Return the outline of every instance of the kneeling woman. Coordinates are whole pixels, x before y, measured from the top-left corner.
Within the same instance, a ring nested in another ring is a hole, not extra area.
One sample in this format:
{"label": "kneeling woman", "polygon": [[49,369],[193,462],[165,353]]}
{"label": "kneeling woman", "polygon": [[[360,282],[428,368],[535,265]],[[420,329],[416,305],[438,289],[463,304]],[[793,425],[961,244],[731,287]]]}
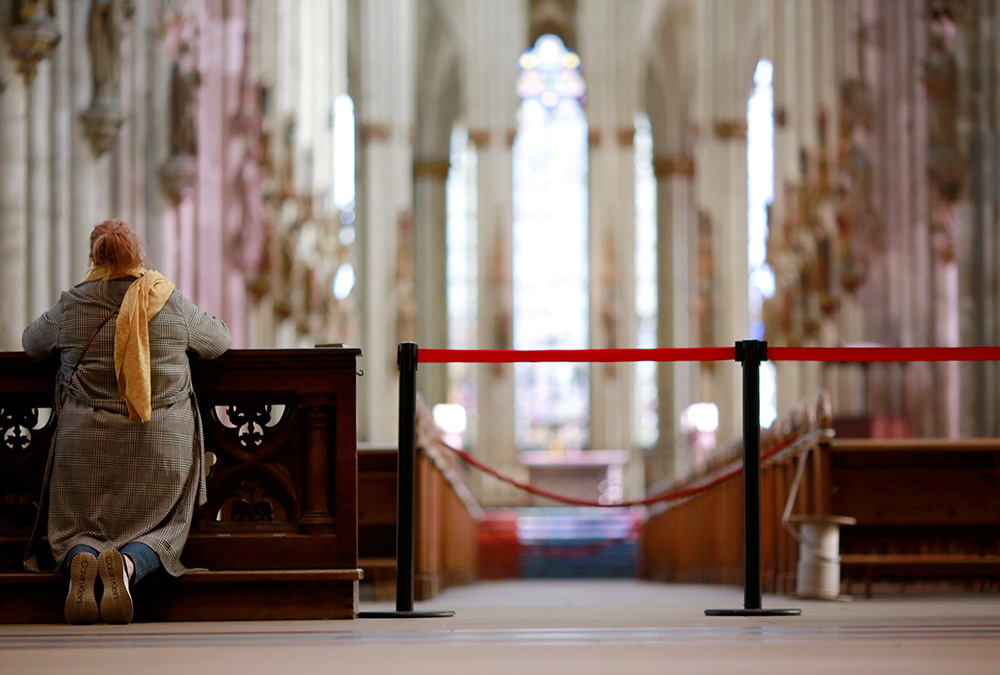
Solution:
{"label": "kneeling woman", "polygon": [[[159,273],[143,269],[141,244],[136,234],[120,220],[108,220],[94,228],[90,240],[90,260],[93,266],[85,281],[63,293],[56,305],[26,327],[22,337],[23,350],[38,361],[58,356],[61,365],[57,383],[57,419],[38,516],[25,560],[26,569],[38,571],[35,548],[45,527],[55,563],[71,578],[63,612],[68,623],[129,623],[133,618],[131,587],[160,566],[175,577],[187,571],[179,560],[197,506],[205,502],[205,477],[202,429],[192,387],[189,353],[201,358],[216,358],[228,349],[232,340],[226,324],[200,310]],[[96,585],[99,574],[104,594],[98,599]]]}

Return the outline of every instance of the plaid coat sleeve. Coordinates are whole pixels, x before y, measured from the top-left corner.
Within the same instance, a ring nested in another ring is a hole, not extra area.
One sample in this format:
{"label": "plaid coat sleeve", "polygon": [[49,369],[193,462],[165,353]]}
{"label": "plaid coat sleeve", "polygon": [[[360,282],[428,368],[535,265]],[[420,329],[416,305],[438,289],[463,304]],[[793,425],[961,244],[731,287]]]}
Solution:
{"label": "plaid coat sleeve", "polygon": [[205,359],[217,358],[231,346],[232,340],[230,332],[225,323],[203,311],[181,295],[182,309],[188,332],[188,352]]}
{"label": "plaid coat sleeve", "polygon": [[29,324],[24,330],[22,336],[22,346],[25,352],[35,360],[43,361],[54,356],[59,347],[59,326],[61,310],[61,303],[58,303]]}

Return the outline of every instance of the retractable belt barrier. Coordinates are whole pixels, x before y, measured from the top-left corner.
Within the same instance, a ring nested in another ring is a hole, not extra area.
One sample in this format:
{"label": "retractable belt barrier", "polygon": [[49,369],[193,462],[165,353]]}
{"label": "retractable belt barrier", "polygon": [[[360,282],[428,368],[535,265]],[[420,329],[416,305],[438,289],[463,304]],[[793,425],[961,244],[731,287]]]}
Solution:
{"label": "retractable belt barrier", "polygon": [[[745,575],[743,608],[704,610],[708,616],[751,616],[800,615],[801,609],[762,609],[761,568],[761,460],[789,448],[799,438],[791,436],[762,456],[760,446],[759,366],[762,361],[878,362],[1000,361],[1000,347],[768,347],[766,341],[742,340],[732,347],[696,348],[542,350],[496,350],[418,349],[417,343],[405,342],[398,345],[399,388],[399,417],[396,612],[359,612],[361,618],[408,618],[452,616],[452,610],[414,612],[415,464],[416,442],[416,372],[418,363],[624,362],[739,361],[743,368],[743,462],[741,467],[725,472],[705,483],[665,495],[614,506],[644,505],[687,498],[732,477],[742,471],[744,478]],[[529,492],[579,505],[600,506],[593,502],[563,497],[505,476],[463,451],[444,444],[465,461],[494,476]]]}

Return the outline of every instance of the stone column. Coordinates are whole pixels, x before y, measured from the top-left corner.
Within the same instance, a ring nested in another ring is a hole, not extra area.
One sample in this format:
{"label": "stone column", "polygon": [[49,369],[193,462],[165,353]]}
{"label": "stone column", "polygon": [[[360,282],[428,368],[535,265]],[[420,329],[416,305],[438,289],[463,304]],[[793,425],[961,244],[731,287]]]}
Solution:
{"label": "stone column", "polygon": [[[419,3],[417,7],[417,66],[416,115],[414,175],[414,231],[416,255],[416,284],[419,345],[423,347],[456,347],[448,343],[448,224],[447,183],[450,167],[451,135],[462,109],[465,83],[460,80],[461,60],[458,39],[437,3]],[[422,368],[417,374],[419,389],[430,406],[448,399],[448,365]],[[456,6],[453,11],[463,11],[468,7]]]}
{"label": "stone column", "polygon": [[51,184],[51,247],[49,263],[53,293],[58,293],[79,282],[72,277],[73,257],[81,254],[85,259],[86,252],[74,252],[73,244],[74,215],[71,210],[73,133],[74,119],[72,100],[72,22],[70,0],[59,0],[56,4],[55,20],[63,38],[53,54],[50,72],[51,84],[51,108],[49,131],[51,135],[49,180]]}
{"label": "stone column", "polygon": [[[699,71],[696,67],[700,53],[696,48],[700,31],[694,13],[675,9],[657,17],[655,26],[648,28],[648,61],[644,66],[644,104],[649,117],[653,146],[653,169],[656,180],[657,251],[658,279],[657,345],[663,347],[684,347],[701,346],[693,310],[698,299],[698,220],[694,189],[695,162],[693,150],[695,101],[693,91]],[[677,428],[680,412],[689,404],[698,399],[700,363],[658,363],[657,378],[659,438],[656,447],[646,459],[646,482],[650,484],[685,472],[691,461]]]}
{"label": "stone column", "polygon": [[[798,221],[798,196],[803,178],[800,169],[800,152],[803,142],[804,125],[798,121],[811,113],[803,109],[800,80],[811,77],[801,55],[802,49],[808,49],[809,39],[803,32],[802,4],[794,0],[781,0],[778,4],[774,69],[775,151],[775,196],[770,223],[769,241],[770,261],[777,275],[795,278],[798,263],[791,252],[784,250],[783,242],[789,241],[794,233],[787,230]],[[776,367],[777,383],[777,405],[779,417],[798,407],[806,394],[804,365],[794,362],[780,364]]]}
{"label": "stone column", "polygon": [[[418,160],[414,164],[414,214],[417,261],[416,290],[419,310],[418,315],[419,345],[427,347],[448,347],[447,266],[447,202],[446,185],[450,163],[446,154],[443,158]],[[418,386],[428,405],[446,402],[448,394],[447,365],[437,365],[418,370]]]}
{"label": "stone column", "polygon": [[[713,272],[711,293],[713,338],[717,346],[729,346],[749,335],[747,284],[748,275],[746,213],[746,95],[752,82],[753,66],[745,62],[741,3],[726,1],[697,5],[696,11],[700,14],[698,43],[699,65],[697,120],[699,130],[696,183],[701,202],[699,209],[709,221]],[[742,416],[741,372],[738,364],[718,363],[705,372],[703,395],[718,405],[720,416],[718,439],[721,444],[741,437]]]}
{"label": "stone column", "polygon": [[[261,85],[267,87],[274,95],[280,78],[277,73],[279,44],[277,15],[281,7],[274,3],[252,3],[247,21],[255,39],[253,45],[254,52],[251,57],[251,72],[260,79]],[[273,240],[271,246],[263,251],[262,256],[266,257],[271,269],[267,282],[272,290],[247,305],[248,346],[256,348],[277,348],[277,318],[275,314],[275,295],[273,291],[278,259]],[[272,105],[269,112],[261,121],[263,130],[274,140],[280,138],[280,115]],[[340,45],[346,45],[346,35],[340,35]],[[272,208],[272,229],[275,224]],[[273,158],[274,150],[272,140],[271,154]]]}
{"label": "stone column", "polygon": [[412,220],[413,199],[411,130],[413,122],[414,6],[412,0],[350,2],[352,36],[357,39],[358,62],[349,83],[355,103],[358,128],[357,221],[360,254],[359,286],[364,308],[362,339],[366,376],[359,382],[359,395],[362,402],[360,436],[370,442],[395,443],[397,439],[398,413],[398,374],[396,361],[401,281],[397,260],[400,229],[406,219]]}
{"label": "stone column", "polygon": [[[589,174],[589,230],[590,348],[626,348],[635,346],[636,325],[635,302],[635,163],[633,143],[638,94],[638,47],[633,37],[637,31],[638,10],[633,4],[584,1],[579,6],[580,53],[588,89],[587,115],[590,132]],[[624,449],[633,452],[628,467],[627,491],[631,494],[640,494],[643,487],[643,457],[633,440],[634,364],[592,364],[590,371],[590,425],[591,447],[595,449]]]}
{"label": "stone column", "polygon": [[[1000,345],[1000,296],[1000,236],[996,222],[996,214],[1000,206],[998,191],[1000,184],[1000,138],[997,131],[996,111],[999,105],[996,75],[998,66],[1000,15],[995,4],[986,0],[977,0],[968,8],[967,61],[968,72],[961,74],[970,86],[968,146],[969,177],[966,203],[960,210],[955,234],[958,253],[958,268],[954,273],[960,309],[960,338],[963,345]],[[980,364],[963,364],[961,371],[961,430],[964,436],[986,437],[1000,435],[1000,366],[996,363]]]}
{"label": "stone column", "polygon": [[27,179],[27,225],[29,246],[27,298],[28,318],[33,319],[52,306],[58,297],[59,289],[53,287],[53,281],[51,253],[52,249],[52,183],[50,169],[51,138],[50,119],[52,96],[51,61],[45,60],[38,65],[37,76],[28,87],[28,111],[27,128],[28,134]]}
{"label": "stone column", "polygon": [[[517,95],[515,85],[516,63],[521,53],[529,47],[525,3],[512,3],[501,0],[484,0],[471,6],[465,16],[464,51],[468,56],[464,72],[468,103],[469,136],[478,149],[478,173],[477,180],[479,227],[479,349],[508,349],[512,347],[513,281],[512,277],[513,167],[511,150],[516,130]],[[519,464],[513,429],[514,409],[513,366],[487,364],[479,367],[479,405],[478,444],[473,450],[480,459],[506,473],[526,477],[526,471]],[[514,490],[486,478],[480,496],[486,504],[511,505],[518,496]]]}
{"label": "stone column", "polygon": [[[9,54],[6,39],[0,39],[0,177],[0,283],[0,316],[4,317],[0,331],[0,350],[21,350],[21,334],[28,319],[27,289],[29,281],[27,275],[28,245],[28,216],[26,198],[28,191],[28,160],[27,133],[28,94],[24,79],[17,71],[15,63]],[[11,12],[0,12],[0,37],[8,33]]]}
{"label": "stone column", "polygon": [[[227,66],[232,67],[225,27],[227,4],[222,0],[209,0],[202,4],[197,51],[200,84],[196,98],[196,113],[198,140],[198,176],[196,206],[191,248],[182,247],[183,254],[194,257],[194,270],[198,301],[202,307],[214,314],[225,315],[223,272],[225,265],[223,241],[225,222],[225,201],[233,167],[228,164],[227,86],[228,80]],[[241,337],[242,332],[237,325],[235,333]]]}
{"label": "stone column", "polygon": [[[658,294],[660,299],[657,327],[659,347],[696,347],[697,334],[692,324],[690,301],[697,293],[693,281],[697,276],[697,235],[698,221],[694,206],[694,159],[686,154],[654,156],[654,170],[657,180],[657,253],[659,264]],[[684,445],[678,425],[681,411],[695,401],[697,374],[702,368],[698,363],[679,362],[658,364],[658,382],[659,440],[654,465],[650,467],[650,482],[666,477],[684,475],[691,465],[691,457],[678,449]]]}
{"label": "stone column", "polygon": [[97,159],[81,118],[81,111],[87,110],[91,102],[92,92],[91,68],[87,37],[89,3],[74,2],[70,4],[71,18],[70,47],[72,51],[70,76],[72,121],[71,184],[71,283],[79,283],[84,277],[89,266],[88,258],[90,233],[94,226],[106,218],[106,203],[99,202],[106,196],[106,189],[100,193],[96,175]]}

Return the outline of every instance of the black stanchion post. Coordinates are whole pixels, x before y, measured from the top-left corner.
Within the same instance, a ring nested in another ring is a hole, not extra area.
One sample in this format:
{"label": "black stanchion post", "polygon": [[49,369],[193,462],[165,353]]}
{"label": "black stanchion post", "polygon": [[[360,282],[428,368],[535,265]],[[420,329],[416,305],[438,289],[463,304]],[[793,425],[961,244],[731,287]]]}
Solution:
{"label": "black stanchion post", "polygon": [[743,447],[745,571],[743,609],[707,609],[704,614],[711,616],[768,616],[801,614],[801,609],[763,609],[761,583],[761,496],[759,367],[761,362],[767,360],[767,342],[755,340],[744,340],[735,344],[735,359],[743,364]]}
{"label": "black stanchion post", "polygon": [[402,343],[398,346],[399,396],[397,506],[397,560],[396,607],[398,611],[412,611],[414,607],[415,469],[416,444],[415,440],[417,345],[413,343]]}
{"label": "black stanchion post", "polygon": [[416,343],[406,342],[398,344],[397,360],[399,371],[399,419],[397,489],[396,611],[385,611],[359,612],[359,618],[428,618],[453,616],[455,612],[451,610],[414,611],[415,473],[416,441],[416,374],[418,359],[418,347]]}

